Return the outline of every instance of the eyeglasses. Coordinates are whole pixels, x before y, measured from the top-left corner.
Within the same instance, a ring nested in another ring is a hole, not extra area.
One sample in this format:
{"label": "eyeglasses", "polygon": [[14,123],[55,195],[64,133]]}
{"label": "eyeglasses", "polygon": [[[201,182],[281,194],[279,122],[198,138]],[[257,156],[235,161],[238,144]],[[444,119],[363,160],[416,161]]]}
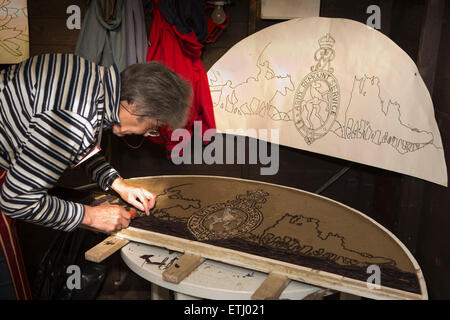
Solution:
{"label": "eyeglasses", "polygon": [[[161,125],[159,120],[155,120],[157,121],[156,128],[150,129],[145,132],[143,136],[146,137],[159,137],[160,135],[160,133],[159,128],[165,125],[162,122]],[[120,107],[121,105],[126,111],[132,115],[144,117],[148,117],[148,115],[138,114],[130,112],[122,103],[120,103]]]}

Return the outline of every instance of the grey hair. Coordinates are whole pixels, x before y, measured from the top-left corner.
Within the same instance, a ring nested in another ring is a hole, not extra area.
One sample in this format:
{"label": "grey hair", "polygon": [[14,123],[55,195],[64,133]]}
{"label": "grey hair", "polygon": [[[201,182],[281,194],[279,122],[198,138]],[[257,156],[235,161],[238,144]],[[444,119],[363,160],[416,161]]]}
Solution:
{"label": "grey hair", "polygon": [[120,75],[121,81],[121,87],[120,100],[125,100],[130,103],[136,103],[135,113],[140,115],[154,118],[167,124],[172,129],[180,128],[184,126],[187,120],[190,105],[192,97],[192,89],[190,83],[161,63],[152,61],[130,65],[122,71]]}

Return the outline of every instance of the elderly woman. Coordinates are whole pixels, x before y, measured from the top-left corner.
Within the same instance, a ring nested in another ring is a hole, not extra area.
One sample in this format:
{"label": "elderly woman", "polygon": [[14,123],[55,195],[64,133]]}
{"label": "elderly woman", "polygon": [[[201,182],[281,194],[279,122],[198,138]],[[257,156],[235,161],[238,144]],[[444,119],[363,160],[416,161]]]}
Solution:
{"label": "elderly woman", "polygon": [[2,71],[0,77],[0,176],[4,181],[0,191],[0,209],[3,213],[0,220],[19,219],[60,230],[71,231],[81,224],[105,231],[112,231],[128,227],[131,215],[122,207],[107,205],[92,207],[59,199],[48,195],[47,191],[53,187],[66,169],[80,164],[85,166],[87,174],[104,190],[113,189],[127,202],[148,214],[155,202],[155,197],[150,191],[128,185],[103,157],[93,156],[100,143],[102,130],[111,129],[114,134],[120,136],[134,134],[146,136],[158,134],[158,127],[164,125],[176,128],[184,125],[190,103],[191,89],[189,84],[162,64],[150,62],[130,66],[119,74],[116,66],[102,67],[73,54],[46,54],[31,58]]}

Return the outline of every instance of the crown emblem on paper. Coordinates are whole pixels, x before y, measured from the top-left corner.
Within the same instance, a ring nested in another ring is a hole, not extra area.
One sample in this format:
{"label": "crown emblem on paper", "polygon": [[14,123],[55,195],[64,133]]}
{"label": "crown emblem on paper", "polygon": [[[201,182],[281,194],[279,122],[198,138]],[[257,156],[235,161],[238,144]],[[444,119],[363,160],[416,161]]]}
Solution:
{"label": "crown emblem on paper", "polygon": [[321,48],[331,49],[335,43],[335,41],[331,36],[329,33],[319,39],[319,44]]}
{"label": "crown emblem on paper", "polygon": [[334,38],[332,37],[330,33],[328,33],[317,41],[321,47],[314,53],[314,58],[317,63],[311,67],[311,71],[315,72],[318,71],[324,71],[332,73],[334,72],[334,69],[330,67],[330,62],[334,59],[335,55],[335,50],[334,52],[333,46],[336,42]]}

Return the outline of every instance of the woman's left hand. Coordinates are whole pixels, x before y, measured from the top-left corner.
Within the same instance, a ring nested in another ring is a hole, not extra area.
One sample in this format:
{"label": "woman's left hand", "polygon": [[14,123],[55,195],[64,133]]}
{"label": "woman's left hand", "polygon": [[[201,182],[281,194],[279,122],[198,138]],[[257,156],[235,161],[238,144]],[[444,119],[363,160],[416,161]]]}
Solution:
{"label": "woman's left hand", "polygon": [[143,188],[139,187],[132,186],[125,183],[122,178],[117,178],[113,183],[111,187],[120,195],[122,199],[135,207],[140,210],[145,212],[147,216],[150,214],[150,210],[154,207],[156,198],[154,194]]}

